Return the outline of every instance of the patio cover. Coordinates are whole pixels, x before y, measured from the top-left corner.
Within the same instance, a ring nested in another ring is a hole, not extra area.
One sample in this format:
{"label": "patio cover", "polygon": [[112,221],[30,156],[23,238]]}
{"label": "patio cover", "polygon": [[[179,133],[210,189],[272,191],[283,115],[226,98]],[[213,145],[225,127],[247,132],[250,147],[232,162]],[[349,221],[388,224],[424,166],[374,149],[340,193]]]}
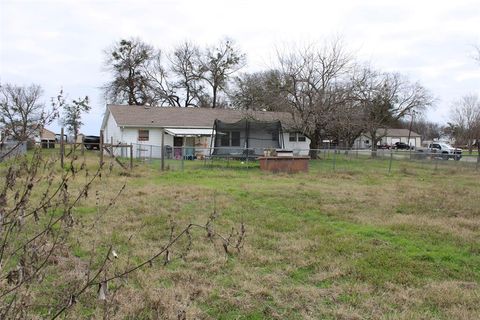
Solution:
{"label": "patio cover", "polygon": [[191,137],[200,136],[208,136],[212,135],[212,129],[203,129],[183,128],[165,128],[165,132],[173,136]]}

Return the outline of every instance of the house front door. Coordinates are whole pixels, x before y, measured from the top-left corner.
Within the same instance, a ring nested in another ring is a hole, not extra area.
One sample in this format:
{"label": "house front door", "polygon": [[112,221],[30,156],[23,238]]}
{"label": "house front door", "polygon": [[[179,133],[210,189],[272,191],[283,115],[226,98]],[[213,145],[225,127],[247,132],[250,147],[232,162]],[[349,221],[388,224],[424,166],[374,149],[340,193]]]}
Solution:
{"label": "house front door", "polygon": [[174,158],[177,159],[181,159],[182,157],[183,138],[184,137],[179,137],[175,136],[173,140],[174,150]]}

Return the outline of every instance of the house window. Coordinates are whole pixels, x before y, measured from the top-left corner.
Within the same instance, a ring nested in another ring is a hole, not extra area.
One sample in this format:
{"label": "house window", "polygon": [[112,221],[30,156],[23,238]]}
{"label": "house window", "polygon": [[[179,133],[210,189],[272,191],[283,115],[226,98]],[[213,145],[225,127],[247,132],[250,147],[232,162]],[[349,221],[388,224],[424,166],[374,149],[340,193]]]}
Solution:
{"label": "house window", "polygon": [[222,132],[221,135],[221,139],[220,144],[222,147],[227,146],[229,146],[230,140],[230,132]]}
{"label": "house window", "polygon": [[290,132],[289,135],[289,141],[292,142],[296,142],[296,132]]}
{"label": "house window", "polygon": [[231,132],[222,132],[221,135],[220,145],[223,147],[238,146],[240,146],[240,132],[238,131],[233,131]]}
{"label": "house window", "polygon": [[289,135],[289,141],[292,142],[305,142],[306,140],[306,136],[303,134],[299,132],[290,132]]}
{"label": "house window", "polygon": [[272,141],[278,141],[279,139],[279,132],[277,131],[273,131],[272,134]]}
{"label": "house window", "polygon": [[240,132],[238,131],[233,131],[235,132],[231,132],[231,146],[240,146]]}
{"label": "house window", "polygon": [[149,130],[138,130],[138,141],[149,141]]}

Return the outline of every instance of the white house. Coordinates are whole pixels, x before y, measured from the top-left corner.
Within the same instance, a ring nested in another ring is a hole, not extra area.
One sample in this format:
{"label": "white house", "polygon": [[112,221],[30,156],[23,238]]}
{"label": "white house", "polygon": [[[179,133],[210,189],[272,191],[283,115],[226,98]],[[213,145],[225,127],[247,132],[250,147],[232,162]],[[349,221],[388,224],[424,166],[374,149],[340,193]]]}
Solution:
{"label": "white house", "polygon": [[[282,148],[292,150],[299,154],[308,154],[310,140],[300,133],[292,130],[293,118],[288,112],[246,111],[227,109],[193,108],[136,106],[122,105],[107,105],[101,128],[104,133],[104,143],[123,144],[134,144],[134,157],[150,156],[148,157],[161,157],[162,132],[164,135],[164,145],[169,156],[178,158],[182,156],[182,146],[189,156],[200,158],[211,153],[213,128],[216,119],[226,123],[234,123],[244,119],[252,119],[260,121],[280,121],[282,128],[280,138]],[[231,135],[228,146],[235,144],[235,135]],[[118,156],[122,151],[116,150]]]}
{"label": "white house", "polygon": [[[381,137],[380,142],[379,140],[378,145],[386,145],[393,146],[397,142],[403,142],[413,147],[421,147],[421,137],[418,133],[411,131],[407,129],[394,129],[391,128],[387,129],[377,129],[377,137]],[[365,133],[355,140],[354,144],[354,148],[363,149],[367,149],[371,148],[371,143],[372,143],[370,135]]]}

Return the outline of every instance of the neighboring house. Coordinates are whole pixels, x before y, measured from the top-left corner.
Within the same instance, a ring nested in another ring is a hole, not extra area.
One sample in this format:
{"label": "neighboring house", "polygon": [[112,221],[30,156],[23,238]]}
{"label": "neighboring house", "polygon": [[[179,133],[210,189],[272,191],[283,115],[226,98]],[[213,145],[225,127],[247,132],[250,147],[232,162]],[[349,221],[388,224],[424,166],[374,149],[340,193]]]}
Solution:
{"label": "neighboring house", "polygon": [[[228,123],[234,123],[244,119],[252,119],[262,121],[280,121],[282,125],[283,148],[292,150],[297,149],[298,154],[302,148],[304,154],[308,153],[310,142],[308,138],[292,129],[293,119],[289,113],[281,112],[251,111],[244,111],[229,109],[188,108],[172,107],[156,107],[113,105],[107,105],[101,128],[104,132],[104,142],[117,144],[121,143],[134,144],[134,156],[139,156],[143,150],[148,150],[148,146],[153,146],[157,148],[149,148],[152,157],[159,157],[162,137],[162,131],[164,131],[164,143],[167,152],[178,158],[180,147],[194,148],[194,155],[198,156],[209,155],[212,142],[213,127],[216,119]],[[230,147],[233,139],[229,139]]]}
{"label": "neighboring house", "polygon": [[[377,137],[381,137],[381,138],[377,145],[384,145],[393,146],[397,142],[403,142],[408,144],[412,147],[421,147],[421,136],[417,133],[413,131],[409,131],[408,129],[394,129],[391,128],[387,129],[381,129],[377,130]],[[367,149],[371,148],[372,141],[369,134],[363,134],[358,138],[356,139],[353,147],[360,149]]]}
{"label": "neighboring house", "polygon": [[40,126],[39,126],[37,130],[36,129],[33,135],[33,140],[37,145],[41,145],[42,148],[54,148],[55,146],[55,133],[47,129]]}
{"label": "neighboring house", "polygon": [[55,140],[56,136],[55,133],[45,128],[42,128],[40,132],[40,140],[42,148],[55,148]]}

